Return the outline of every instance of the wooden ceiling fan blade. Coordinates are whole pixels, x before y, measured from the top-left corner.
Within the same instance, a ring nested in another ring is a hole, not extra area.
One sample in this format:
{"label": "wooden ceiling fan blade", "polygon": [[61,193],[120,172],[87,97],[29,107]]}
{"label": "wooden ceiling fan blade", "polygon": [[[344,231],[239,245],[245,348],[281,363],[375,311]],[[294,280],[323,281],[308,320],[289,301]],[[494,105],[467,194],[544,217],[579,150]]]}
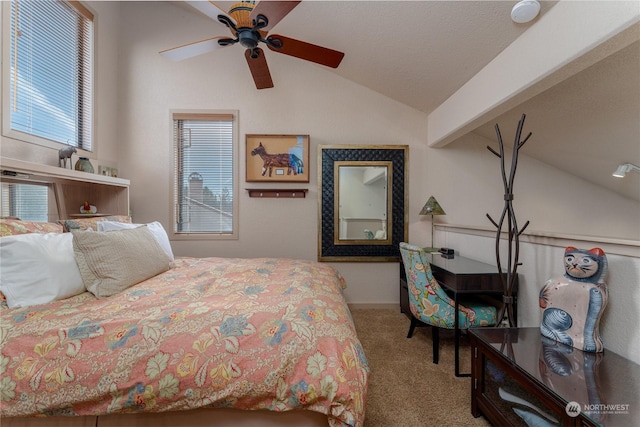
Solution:
{"label": "wooden ceiling fan blade", "polygon": [[245,49],[245,56],[254,81],[257,89],[262,89],[274,87],[269,70],[264,53],[259,47],[252,50],[250,49]]}
{"label": "wooden ceiling fan blade", "polygon": [[159,52],[162,56],[174,61],[179,61],[213,51],[221,47],[217,41],[227,37],[218,36],[212,38],[187,44]]}
{"label": "wooden ceiling fan blade", "polygon": [[256,5],[252,11],[250,16],[252,20],[256,19],[258,15],[264,15],[268,20],[268,25],[261,30],[268,31],[278,23],[296,7],[302,0],[288,1],[271,1],[263,0]]}
{"label": "wooden ceiling fan blade", "polygon": [[313,62],[333,68],[336,68],[340,65],[345,53],[320,46],[279,35],[273,35],[268,38],[275,41],[279,40],[282,44],[282,48],[277,48],[270,45],[267,45],[272,51],[277,52]]}
{"label": "wooden ceiling fan blade", "polygon": [[222,9],[213,2],[209,1],[187,1],[186,3],[201,12],[215,21],[218,22],[218,15],[222,15],[228,18],[235,24],[235,20],[227,14],[227,12]]}

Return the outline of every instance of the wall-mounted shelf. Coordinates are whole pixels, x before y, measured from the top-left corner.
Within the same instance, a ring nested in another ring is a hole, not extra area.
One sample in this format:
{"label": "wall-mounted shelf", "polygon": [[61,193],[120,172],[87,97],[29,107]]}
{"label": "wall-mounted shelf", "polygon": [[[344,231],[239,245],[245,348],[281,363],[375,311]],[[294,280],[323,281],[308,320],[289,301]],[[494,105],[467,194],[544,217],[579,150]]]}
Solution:
{"label": "wall-mounted shelf", "polygon": [[270,188],[266,189],[249,188],[245,190],[247,190],[250,197],[267,198],[305,198],[306,196],[307,189],[274,189]]}

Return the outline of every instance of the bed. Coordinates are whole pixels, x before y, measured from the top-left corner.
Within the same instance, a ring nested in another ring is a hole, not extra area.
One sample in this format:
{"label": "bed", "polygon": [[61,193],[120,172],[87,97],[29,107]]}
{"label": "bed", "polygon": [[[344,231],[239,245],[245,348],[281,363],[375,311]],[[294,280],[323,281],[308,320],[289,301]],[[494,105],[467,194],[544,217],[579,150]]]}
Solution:
{"label": "bed", "polygon": [[[259,425],[296,425],[363,426],[369,369],[342,292],[346,282],[332,266],[314,261],[273,258],[179,258],[169,262],[169,269],[111,295],[98,297],[90,291],[50,302],[23,307],[1,306],[0,332],[1,416],[3,425],[131,425],[213,425],[218,416],[231,420],[228,425],[241,424],[246,413]],[[99,235],[121,236],[134,230],[94,233],[92,238]],[[37,231],[53,235],[49,229]]]}

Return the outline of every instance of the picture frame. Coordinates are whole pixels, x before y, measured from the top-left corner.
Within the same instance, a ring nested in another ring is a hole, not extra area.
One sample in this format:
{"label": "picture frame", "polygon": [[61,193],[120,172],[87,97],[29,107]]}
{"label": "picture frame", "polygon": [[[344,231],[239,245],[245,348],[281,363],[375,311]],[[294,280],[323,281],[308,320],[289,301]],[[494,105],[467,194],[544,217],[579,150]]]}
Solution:
{"label": "picture frame", "polygon": [[112,177],[118,177],[118,170],[117,168],[109,167],[103,165],[99,165],[98,168],[98,174],[100,175]]}
{"label": "picture frame", "polygon": [[102,165],[99,165],[98,168],[98,174],[100,175],[107,176],[111,176],[111,172],[110,168]]}
{"label": "picture frame", "polygon": [[309,135],[274,135],[246,134],[246,160],[245,165],[247,182],[278,182],[309,183],[309,170],[310,166],[309,159],[310,140]]}

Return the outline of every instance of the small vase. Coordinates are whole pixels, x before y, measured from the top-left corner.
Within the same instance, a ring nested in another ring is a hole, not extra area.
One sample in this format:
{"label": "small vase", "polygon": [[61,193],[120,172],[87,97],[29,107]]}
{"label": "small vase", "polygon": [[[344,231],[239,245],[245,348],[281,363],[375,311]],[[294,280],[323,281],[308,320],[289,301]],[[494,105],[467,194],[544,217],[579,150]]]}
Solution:
{"label": "small vase", "polygon": [[87,157],[80,157],[77,161],[75,165],[75,170],[80,171],[82,171],[90,173],[94,173],[94,169],[92,165]]}

